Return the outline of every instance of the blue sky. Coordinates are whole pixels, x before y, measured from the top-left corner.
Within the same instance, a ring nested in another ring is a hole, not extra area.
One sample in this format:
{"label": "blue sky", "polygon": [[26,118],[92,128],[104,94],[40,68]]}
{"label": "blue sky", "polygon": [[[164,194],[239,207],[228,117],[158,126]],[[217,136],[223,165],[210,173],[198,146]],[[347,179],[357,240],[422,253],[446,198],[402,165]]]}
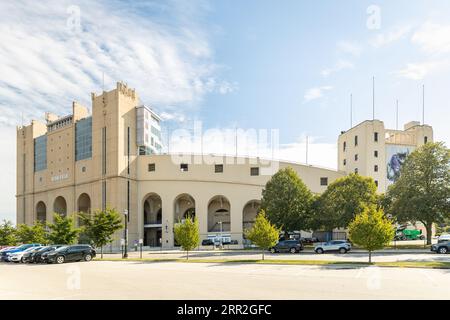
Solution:
{"label": "blue sky", "polygon": [[113,88],[116,81],[123,80],[136,89],[145,103],[153,106],[164,118],[166,128],[191,127],[194,120],[202,121],[204,128],[280,129],[281,158],[304,163],[305,135],[310,137],[309,163],[336,168],[336,135],[350,126],[349,97],[353,94],[355,124],[372,117],[372,75],[376,80],[376,118],[383,120],[388,127],[395,128],[395,100],[399,99],[400,125],[412,120],[421,120],[421,86],[425,84],[426,100],[426,122],[434,127],[435,139],[450,143],[449,115],[450,88],[450,2],[445,0],[401,1],[287,1],[252,0],[178,1],[44,1],[39,3],[20,1],[0,3],[0,134],[5,138],[0,141],[0,166],[6,168],[0,198],[0,218],[15,219],[15,125],[35,119],[42,119],[46,110],[62,115],[69,113],[73,99],[90,106],[90,92],[101,92],[104,73],[106,90]]}

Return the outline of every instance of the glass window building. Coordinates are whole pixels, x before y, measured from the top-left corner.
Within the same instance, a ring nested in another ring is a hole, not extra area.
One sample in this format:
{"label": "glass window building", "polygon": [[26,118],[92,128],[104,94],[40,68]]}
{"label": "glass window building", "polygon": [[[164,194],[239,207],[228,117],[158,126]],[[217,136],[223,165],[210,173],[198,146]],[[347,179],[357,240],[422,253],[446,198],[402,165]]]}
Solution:
{"label": "glass window building", "polygon": [[48,136],[44,135],[34,139],[34,170],[35,172],[47,169],[47,137]]}
{"label": "glass window building", "polygon": [[76,161],[91,158],[92,156],[92,116],[78,121],[76,124],[75,133],[75,157]]}

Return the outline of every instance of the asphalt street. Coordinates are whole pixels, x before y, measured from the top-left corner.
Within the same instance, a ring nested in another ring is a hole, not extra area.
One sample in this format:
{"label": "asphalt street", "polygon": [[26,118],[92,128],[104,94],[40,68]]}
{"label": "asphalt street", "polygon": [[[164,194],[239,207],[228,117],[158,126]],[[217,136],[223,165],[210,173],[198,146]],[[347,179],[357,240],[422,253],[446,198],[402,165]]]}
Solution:
{"label": "asphalt street", "polygon": [[69,263],[61,265],[29,265],[5,263],[0,264],[0,299],[183,299],[450,299],[450,270],[366,267],[329,267],[321,266],[234,264],[162,262],[119,262],[94,261],[86,262]]}

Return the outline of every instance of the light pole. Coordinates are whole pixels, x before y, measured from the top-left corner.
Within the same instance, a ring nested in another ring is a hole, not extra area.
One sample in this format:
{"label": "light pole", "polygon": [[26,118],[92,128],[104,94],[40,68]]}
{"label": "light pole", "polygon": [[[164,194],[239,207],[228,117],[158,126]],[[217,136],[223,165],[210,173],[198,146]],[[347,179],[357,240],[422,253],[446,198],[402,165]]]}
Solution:
{"label": "light pole", "polygon": [[221,250],[223,246],[223,242],[222,229],[222,221],[219,221],[220,229],[220,246]]}
{"label": "light pole", "polygon": [[125,222],[124,237],[125,242],[124,249],[123,259],[124,258],[128,258],[127,248],[128,244],[128,211],[126,208],[124,211]]}

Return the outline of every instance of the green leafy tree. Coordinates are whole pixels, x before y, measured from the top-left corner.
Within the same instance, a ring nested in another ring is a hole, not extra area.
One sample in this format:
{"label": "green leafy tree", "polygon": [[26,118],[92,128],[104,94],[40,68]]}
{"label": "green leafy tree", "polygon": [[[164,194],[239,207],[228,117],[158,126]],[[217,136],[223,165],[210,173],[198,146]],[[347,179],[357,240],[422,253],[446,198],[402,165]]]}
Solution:
{"label": "green leafy tree", "polygon": [[313,199],[313,195],[297,174],[291,167],[287,167],[278,171],[267,183],[262,192],[262,200],[261,207],[265,212],[269,220],[279,228],[283,229],[285,236],[289,232],[307,228],[307,221],[309,221],[310,210]]}
{"label": "green leafy tree", "polygon": [[18,241],[16,233],[16,230],[10,221],[3,220],[3,224],[0,224],[0,245],[7,246],[12,246],[16,245]]}
{"label": "green leafy tree", "polygon": [[122,219],[121,214],[115,209],[107,208],[104,210],[97,210],[92,213],[94,214],[84,213],[85,212],[79,213],[80,221],[83,226],[82,228],[83,232],[92,245],[96,247],[100,247],[101,251],[101,257],[103,260],[103,247],[109,243],[113,242],[113,236],[115,232],[123,228]]}
{"label": "green leafy tree", "polygon": [[380,205],[380,198],[376,193],[377,188],[372,178],[364,177],[360,175],[352,173],[350,175],[337,179],[328,186],[325,192],[318,196],[313,204],[313,216],[311,226],[316,229],[324,229],[328,231],[341,227],[346,228],[356,215],[362,212],[366,206],[376,205]]}
{"label": "green leafy tree", "polygon": [[357,215],[349,225],[349,239],[355,244],[365,249],[369,252],[369,263],[371,263],[371,257],[373,251],[382,249],[392,241],[395,233],[392,222],[386,218],[382,210],[378,209],[374,206],[370,206],[365,208],[363,212]]}
{"label": "green leafy tree", "polygon": [[38,221],[37,223],[31,226],[25,224],[21,224],[17,226],[17,235],[19,242],[24,243],[33,243],[46,244],[48,241],[46,227],[46,225]]}
{"label": "green leafy tree", "polygon": [[422,222],[426,229],[427,233],[427,244],[431,244],[432,231],[432,227],[434,223],[440,224],[450,217],[450,150],[445,147],[443,143],[426,143],[411,153],[406,159],[401,169],[399,178],[394,184],[389,187],[387,194],[389,198],[389,213],[396,217],[399,222],[418,221]]}
{"label": "green leafy tree", "polygon": [[261,210],[257,216],[255,222],[253,226],[250,230],[245,230],[246,237],[255,244],[262,250],[262,260],[264,260],[264,251],[276,245],[279,239],[280,229],[274,225],[267,219],[265,211]]}
{"label": "green leafy tree", "polygon": [[189,252],[199,245],[200,240],[198,220],[197,217],[192,218],[189,216],[185,219],[175,224],[174,229],[175,238],[177,242],[186,252],[186,259],[190,258],[189,257]]}
{"label": "green leafy tree", "polygon": [[74,227],[74,221],[73,216],[61,216],[60,214],[54,213],[53,216],[53,223],[48,225],[50,231],[48,235],[49,242],[53,244],[62,244],[67,245],[74,244],[76,241],[81,230]]}

